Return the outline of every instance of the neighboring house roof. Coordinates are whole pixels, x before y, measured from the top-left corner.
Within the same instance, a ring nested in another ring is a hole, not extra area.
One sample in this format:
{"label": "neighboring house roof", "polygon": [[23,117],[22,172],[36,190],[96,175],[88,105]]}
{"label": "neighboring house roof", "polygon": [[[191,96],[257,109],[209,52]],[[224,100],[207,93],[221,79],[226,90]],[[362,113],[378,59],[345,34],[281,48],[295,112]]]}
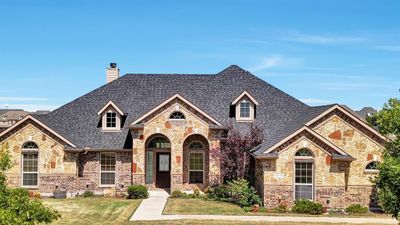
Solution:
{"label": "neighboring house roof", "polygon": [[358,114],[358,115],[364,119],[365,119],[369,116],[377,113],[377,110],[372,107],[364,107],[360,110],[355,112]]}
{"label": "neighboring house roof", "polygon": [[9,110],[5,110],[1,113],[0,111],[0,121],[20,120],[21,119],[30,113],[20,109],[7,109]]}

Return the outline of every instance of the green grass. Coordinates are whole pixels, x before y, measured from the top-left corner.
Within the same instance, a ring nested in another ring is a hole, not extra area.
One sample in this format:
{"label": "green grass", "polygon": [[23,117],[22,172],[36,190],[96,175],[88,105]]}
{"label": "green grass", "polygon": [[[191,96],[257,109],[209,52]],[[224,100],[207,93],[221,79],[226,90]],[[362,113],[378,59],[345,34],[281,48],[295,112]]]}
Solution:
{"label": "green grass", "polygon": [[111,198],[96,197],[92,198],[82,198],[60,199],[43,199],[44,203],[49,206],[60,211],[62,214],[62,218],[52,224],[63,225],[71,224],[75,225],[98,224],[112,224],[114,225],[127,223],[129,219],[142,200],[132,200]]}
{"label": "green grass", "polygon": [[[161,225],[159,224],[166,225],[220,225],[355,225],[357,224],[345,223],[323,223],[303,222],[268,222],[262,221],[264,222],[258,221],[259,222],[254,221],[248,222],[230,221],[210,220],[172,220],[168,221],[162,220],[164,221],[137,221],[128,225]],[[375,225],[373,224],[362,224],[365,225]]]}
{"label": "green grass", "polygon": [[344,215],[340,214],[318,215],[313,215],[290,213],[285,213],[263,212],[256,213],[246,212],[240,207],[234,204],[230,203],[217,201],[213,200],[195,199],[185,199],[169,198],[166,206],[163,213],[165,214],[172,215],[176,214],[187,215],[238,215],[271,216],[320,216],[343,217],[371,217],[388,218],[392,218],[385,214],[370,213],[360,214],[352,214]]}

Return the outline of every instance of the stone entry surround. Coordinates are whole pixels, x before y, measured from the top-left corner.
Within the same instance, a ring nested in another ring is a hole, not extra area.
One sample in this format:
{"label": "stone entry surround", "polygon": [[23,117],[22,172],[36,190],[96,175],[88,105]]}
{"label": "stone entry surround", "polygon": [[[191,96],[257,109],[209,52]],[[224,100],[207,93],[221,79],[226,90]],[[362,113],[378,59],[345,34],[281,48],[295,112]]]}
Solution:
{"label": "stone entry surround", "polygon": [[[206,166],[208,179],[204,184],[198,185],[191,185],[186,182],[184,167],[184,144],[186,140],[194,135],[196,135],[202,139],[208,147],[210,151],[219,151],[220,143],[219,139],[221,131],[210,129],[210,121],[189,106],[183,102],[177,99],[172,101],[156,112],[150,118],[143,121],[142,127],[134,128],[132,132],[133,140],[133,150],[132,179],[134,184],[145,184],[145,159],[146,145],[153,136],[160,135],[164,136],[171,142],[171,190],[179,189],[182,190],[191,190],[194,188],[204,189],[208,184],[215,184],[220,182],[220,172],[218,159],[213,158],[208,154]],[[171,120],[170,115],[177,110],[185,115],[185,120]],[[151,189],[155,188],[154,183],[146,185]]]}

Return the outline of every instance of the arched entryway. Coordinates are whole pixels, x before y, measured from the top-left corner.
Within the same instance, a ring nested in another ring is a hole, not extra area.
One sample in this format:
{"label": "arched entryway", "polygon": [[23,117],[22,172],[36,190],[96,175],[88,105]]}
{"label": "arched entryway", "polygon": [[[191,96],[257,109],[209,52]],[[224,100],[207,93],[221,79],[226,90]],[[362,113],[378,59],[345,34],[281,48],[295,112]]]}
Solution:
{"label": "arched entryway", "polygon": [[192,188],[196,187],[202,189],[208,185],[209,181],[209,145],[207,139],[201,135],[195,134],[188,137],[185,141],[183,147],[183,160],[184,158],[183,167],[183,183],[187,185]]}
{"label": "arched entryway", "polygon": [[156,134],[149,137],[146,143],[146,149],[145,172],[146,184],[151,184],[158,188],[170,188],[171,184],[171,143],[167,137],[160,134]]}

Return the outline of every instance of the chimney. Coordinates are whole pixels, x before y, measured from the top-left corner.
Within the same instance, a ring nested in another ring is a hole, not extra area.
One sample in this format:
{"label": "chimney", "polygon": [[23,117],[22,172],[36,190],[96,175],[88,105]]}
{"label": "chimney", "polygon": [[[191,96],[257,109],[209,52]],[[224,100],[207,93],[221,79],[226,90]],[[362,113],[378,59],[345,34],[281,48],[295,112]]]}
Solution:
{"label": "chimney", "polygon": [[106,82],[109,83],[118,78],[119,78],[119,68],[117,68],[117,64],[115,63],[110,63],[110,67],[108,68],[106,68]]}

